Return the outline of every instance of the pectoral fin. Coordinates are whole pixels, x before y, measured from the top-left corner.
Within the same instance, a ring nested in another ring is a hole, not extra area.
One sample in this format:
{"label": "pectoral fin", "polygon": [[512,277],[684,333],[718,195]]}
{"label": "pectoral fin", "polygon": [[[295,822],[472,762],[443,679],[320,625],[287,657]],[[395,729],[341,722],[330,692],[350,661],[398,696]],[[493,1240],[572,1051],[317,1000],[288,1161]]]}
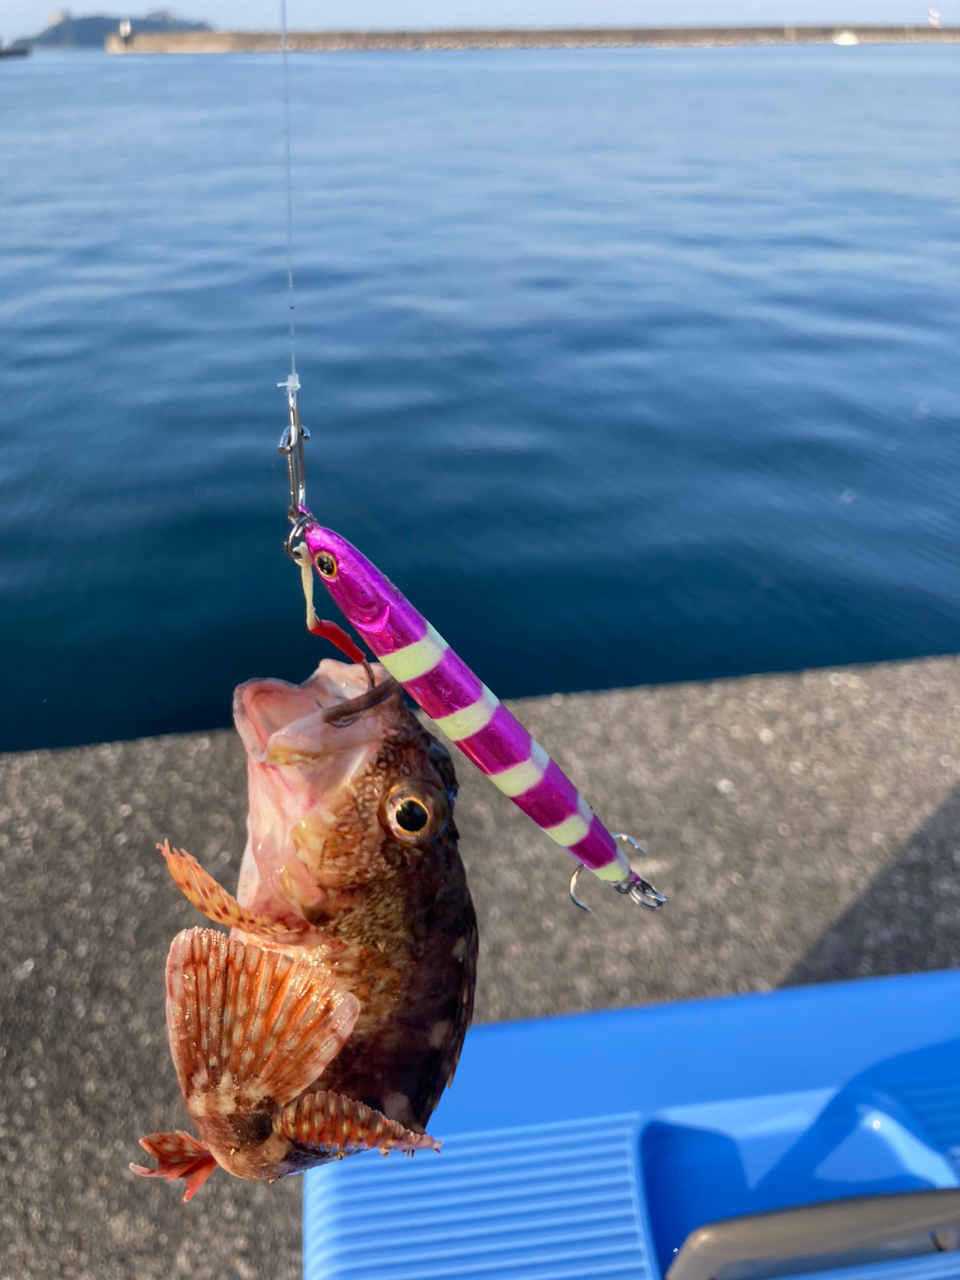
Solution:
{"label": "pectoral fin", "polygon": [[157,846],[164,857],[173,880],[181,891],[197,909],[214,922],[243,932],[275,945],[290,944],[323,948],[330,955],[344,951],[344,944],[318,930],[305,919],[293,920],[278,920],[251,912],[245,908],[202,867],[193,856],[183,850],[171,849],[168,840]]}
{"label": "pectoral fin", "polygon": [[274,1120],[273,1129],[303,1148],[346,1155],[364,1149],[379,1149],[384,1155],[393,1149],[412,1155],[417,1150],[440,1150],[441,1144],[427,1134],[415,1133],[368,1106],[335,1092],[317,1091],[304,1095],[286,1107]]}
{"label": "pectoral fin", "polygon": [[199,1126],[203,1116],[242,1114],[286,1105],[314,1082],[350,1036],[360,1009],[357,999],[340,987],[328,967],[312,951],[293,955],[234,940],[214,930],[194,929],[182,932],[173,940],[167,962],[167,1024],[171,1050],[186,1105]]}

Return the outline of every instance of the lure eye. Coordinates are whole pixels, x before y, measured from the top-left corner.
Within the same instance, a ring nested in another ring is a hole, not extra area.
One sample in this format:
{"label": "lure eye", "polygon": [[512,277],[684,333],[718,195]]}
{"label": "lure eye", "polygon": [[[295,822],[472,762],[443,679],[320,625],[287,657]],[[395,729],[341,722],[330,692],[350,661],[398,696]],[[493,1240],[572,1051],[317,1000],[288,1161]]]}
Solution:
{"label": "lure eye", "polygon": [[416,846],[426,843],[440,833],[445,827],[449,819],[449,805],[444,791],[430,783],[405,781],[391,788],[381,805],[380,818],[381,824],[392,837],[401,844]]}
{"label": "lure eye", "polygon": [[320,575],[326,578],[332,578],[336,576],[337,570],[337,563],[333,556],[327,552],[320,551],[315,558],[315,562]]}

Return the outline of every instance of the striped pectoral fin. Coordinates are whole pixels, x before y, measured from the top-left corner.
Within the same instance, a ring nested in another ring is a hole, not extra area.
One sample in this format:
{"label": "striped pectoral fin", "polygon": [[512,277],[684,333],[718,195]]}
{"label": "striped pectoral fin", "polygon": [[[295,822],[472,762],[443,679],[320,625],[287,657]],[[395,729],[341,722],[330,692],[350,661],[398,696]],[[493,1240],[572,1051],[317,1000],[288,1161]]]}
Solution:
{"label": "striped pectoral fin", "polygon": [[183,1177],[186,1183],[183,1200],[188,1203],[217,1167],[217,1162],[206,1146],[184,1131],[153,1133],[139,1140],[141,1147],[158,1162],[156,1168],[151,1169],[131,1163],[129,1167],[133,1173],[141,1176],[162,1178],[168,1181]]}
{"label": "striped pectoral fin", "polygon": [[216,1111],[230,1113],[260,1106],[268,1099],[279,1107],[293,1100],[317,1078],[349,1038],[360,1010],[357,998],[340,987],[330,969],[308,952],[295,956],[234,940],[214,930],[195,929],[182,932],[173,941],[167,963],[167,1024],[171,1050],[187,1108],[196,1121]]}
{"label": "striped pectoral fin", "polygon": [[425,1133],[416,1133],[368,1106],[336,1092],[320,1091],[306,1094],[285,1108],[274,1118],[274,1129],[301,1147],[344,1155],[366,1149],[379,1149],[384,1155],[395,1150],[411,1154],[419,1150],[440,1150],[440,1143]]}

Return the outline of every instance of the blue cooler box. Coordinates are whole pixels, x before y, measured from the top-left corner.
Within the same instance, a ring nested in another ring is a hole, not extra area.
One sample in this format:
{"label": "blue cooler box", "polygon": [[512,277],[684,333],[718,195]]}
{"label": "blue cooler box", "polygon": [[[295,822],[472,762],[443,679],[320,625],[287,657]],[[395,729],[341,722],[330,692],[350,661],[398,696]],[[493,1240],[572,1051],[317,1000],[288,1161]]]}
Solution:
{"label": "blue cooler box", "polygon": [[444,1151],[409,1158],[365,1154],[312,1172],[306,1177],[304,1219],[305,1280],[478,1280],[495,1276],[531,1280],[745,1280],[786,1275],[852,1280],[931,1280],[960,1274],[960,973],[950,972],[886,978],[752,995],[476,1027],[469,1033],[456,1079],[429,1125]]}

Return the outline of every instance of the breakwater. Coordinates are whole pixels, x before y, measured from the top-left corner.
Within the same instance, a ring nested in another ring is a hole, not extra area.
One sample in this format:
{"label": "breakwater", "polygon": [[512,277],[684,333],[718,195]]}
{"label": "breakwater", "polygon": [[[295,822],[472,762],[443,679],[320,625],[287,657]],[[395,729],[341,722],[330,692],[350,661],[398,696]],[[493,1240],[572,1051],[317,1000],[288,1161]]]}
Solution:
{"label": "breakwater", "polygon": [[[651,28],[461,29],[394,31],[291,31],[286,39],[289,50],[300,52],[427,51],[482,49],[620,48],[625,47],[700,47],[795,44],[960,43],[960,26],[945,27],[893,25],[841,26],[796,25]],[[226,31],[191,31],[162,33],[112,34],[105,39],[106,50],[113,54],[206,54],[248,52],[279,52],[281,39],[278,32]]]}

